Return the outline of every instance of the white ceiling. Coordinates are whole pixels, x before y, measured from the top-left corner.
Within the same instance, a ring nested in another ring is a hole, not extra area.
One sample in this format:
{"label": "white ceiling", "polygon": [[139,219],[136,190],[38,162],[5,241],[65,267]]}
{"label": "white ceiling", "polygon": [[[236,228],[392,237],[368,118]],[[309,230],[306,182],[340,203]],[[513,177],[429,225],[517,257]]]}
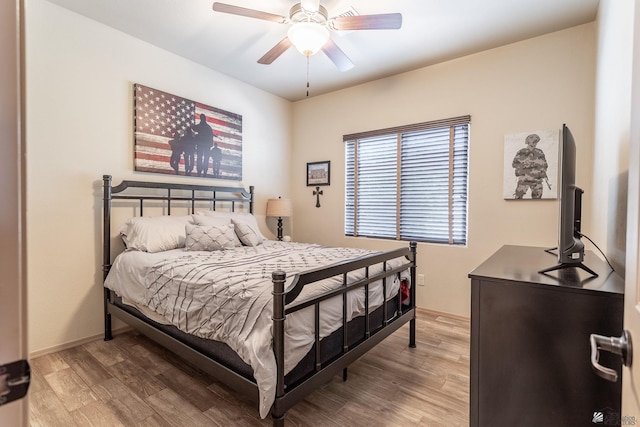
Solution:
{"label": "white ceiling", "polygon": [[[321,4],[328,9],[330,17],[338,15],[351,7],[361,15],[398,12],[403,16],[402,29],[395,30],[331,31],[332,39],[345,52],[356,66],[343,73],[321,52],[311,57],[309,70],[310,96],[317,95],[518,41],[592,21],[596,18],[599,0],[322,0]],[[307,77],[306,58],[292,47],[270,65],[257,64],[257,60],[286,35],[288,25],[212,11],[213,0],[48,0],[54,3],[198,63],[274,94],[293,101],[305,98]],[[285,16],[297,0],[227,0],[222,2]]]}

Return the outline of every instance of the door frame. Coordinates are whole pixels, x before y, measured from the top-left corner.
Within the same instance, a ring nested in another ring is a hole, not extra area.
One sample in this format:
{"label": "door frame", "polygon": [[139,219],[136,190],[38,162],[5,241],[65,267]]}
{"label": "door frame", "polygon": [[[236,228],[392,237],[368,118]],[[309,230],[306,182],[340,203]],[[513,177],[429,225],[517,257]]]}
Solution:
{"label": "door frame", "polygon": [[632,343],[636,348],[631,367],[623,371],[622,390],[622,417],[630,417],[634,423],[640,423],[640,361],[638,352],[640,344],[640,233],[638,227],[640,223],[640,79],[640,5],[636,2],[633,8],[633,45],[631,91],[631,106],[629,140],[629,166],[628,181],[626,253],[624,328],[632,333]]}
{"label": "door frame", "polygon": [[[24,0],[0,2],[0,51],[4,52],[0,65],[0,167],[0,233],[2,237],[0,241],[0,364],[5,364],[28,357],[26,298],[26,253],[25,212],[26,194],[25,189],[24,108]],[[0,406],[0,425],[28,426],[28,405],[27,398]]]}

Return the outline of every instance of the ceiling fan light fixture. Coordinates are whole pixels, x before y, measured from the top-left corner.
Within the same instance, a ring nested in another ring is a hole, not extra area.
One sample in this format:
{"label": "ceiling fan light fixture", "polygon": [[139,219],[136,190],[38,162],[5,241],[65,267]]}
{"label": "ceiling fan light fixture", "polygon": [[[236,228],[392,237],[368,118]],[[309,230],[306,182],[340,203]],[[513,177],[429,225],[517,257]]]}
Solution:
{"label": "ceiling fan light fixture", "polygon": [[297,49],[304,55],[308,57],[313,55],[316,53],[326,44],[330,37],[328,29],[324,26],[315,22],[299,22],[292,25],[288,31],[288,38]]}
{"label": "ceiling fan light fixture", "polygon": [[300,6],[307,12],[314,13],[319,11],[319,0],[301,0]]}

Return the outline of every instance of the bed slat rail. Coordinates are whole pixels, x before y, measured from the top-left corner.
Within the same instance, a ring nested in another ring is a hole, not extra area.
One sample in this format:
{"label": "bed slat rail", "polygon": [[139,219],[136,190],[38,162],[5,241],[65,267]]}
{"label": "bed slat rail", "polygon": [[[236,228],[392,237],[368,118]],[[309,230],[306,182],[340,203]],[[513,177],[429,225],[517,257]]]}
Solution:
{"label": "bed slat rail", "polygon": [[[418,245],[412,241],[409,248],[406,247],[382,253],[363,256],[354,260],[337,263],[328,268],[321,268],[313,269],[297,275],[293,282],[291,290],[286,293],[286,304],[289,304],[295,300],[303,289],[305,285],[362,268],[396,258],[405,257],[413,264],[415,261],[415,249]],[[412,276],[412,284],[416,281]]]}
{"label": "bed slat rail", "polygon": [[[243,197],[248,199],[251,197],[251,193],[239,187],[215,186],[194,184],[178,183],[167,183],[142,181],[124,180],[118,185],[112,187],[112,193],[119,193],[130,188],[152,188],[165,190],[166,189],[197,191],[204,191],[228,193],[240,193]],[[102,177],[107,177],[112,178],[109,174]]]}
{"label": "bed slat rail", "polygon": [[[388,308],[387,304],[383,304],[383,320],[385,327],[388,323]],[[385,296],[385,300],[386,300],[387,288],[387,277],[389,276],[386,276],[382,278],[382,282],[383,294]],[[383,270],[386,270],[386,260],[383,264],[384,266]],[[401,291],[400,285],[397,292],[400,293]],[[401,304],[398,309],[399,310],[401,310]]]}
{"label": "bed slat rail", "polygon": [[365,320],[365,339],[369,338],[371,334],[370,327],[369,301],[369,285],[368,283],[364,285],[365,289],[364,288],[365,295],[365,311],[366,315]]}
{"label": "bed slat rail", "polygon": [[[348,339],[347,316],[347,300],[348,292],[342,292],[342,324],[343,338],[342,354],[346,353],[348,350]],[[343,284],[342,290],[346,290],[348,286],[348,274],[344,272],[343,277]],[[365,279],[368,279],[368,266],[365,270]],[[316,342],[317,347],[320,342]]]}
{"label": "bed slat rail", "polygon": [[313,299],[303,301],[294,305],[285,307],[285,314],[287,315],[336,296],[345,295],[353,290],[370,284],[376,281],[384,279],[406,270],[410,268],[412,264],[406,263],[395,268],[372,275],[372,276],[363,278],[347,284],[339,288],[334,289],[313,297]]}

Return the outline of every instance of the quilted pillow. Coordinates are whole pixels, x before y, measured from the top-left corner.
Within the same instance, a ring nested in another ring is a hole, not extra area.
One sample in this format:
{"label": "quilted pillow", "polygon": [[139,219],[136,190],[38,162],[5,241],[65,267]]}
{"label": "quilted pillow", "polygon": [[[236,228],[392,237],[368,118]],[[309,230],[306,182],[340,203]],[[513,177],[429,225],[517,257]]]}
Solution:
{"label": "quilted pillow", "polygon": [[184,247],[185,243],[185,228],[186,224],[192,223],[194,218],[190,215],[184,216],[133,217],[126,221],[120,228],[120,233],[127,249],[136,250],[147,252],[159,252]]}
{"label": "quilted pillow", "polygon": [[[193,219],[195,224],[197,225],[209,227],[214,226],[223,226],[225,225],[233,227],[231,220],[227,217],[219,217],[200,215],[194,215]],[[234,232],[233,238],[234,246],[243,246],[237,235]]]}
{"label": "quilted pillow", "polygon": [[189,251],[214,251],[234,248],[237,238],[233,224],[229,223],[228,224],[207,226],[191,224],[186,224],[186,234],[185,249]]}
{"label": "quilted pillow", "polygon": [[247,223],[233,219],[232,220],[233,224],[235,227],[235,232],[238,237],[243,245],[253,247],[258,245],[262,243],[263,241]]}
{"label": "quilted pillow", "polygon": [[251,228],[258,238],[260,242],[268,239],[262,234],[258,225],[256,217],[253,214],[245,212],[236,212],[214,211],[202,211],[197,213],[199,215],[194,215],[194,219],[201,216],[219,218],[227,218],[234,221],[239,223],[241,222],[246,224]]}

